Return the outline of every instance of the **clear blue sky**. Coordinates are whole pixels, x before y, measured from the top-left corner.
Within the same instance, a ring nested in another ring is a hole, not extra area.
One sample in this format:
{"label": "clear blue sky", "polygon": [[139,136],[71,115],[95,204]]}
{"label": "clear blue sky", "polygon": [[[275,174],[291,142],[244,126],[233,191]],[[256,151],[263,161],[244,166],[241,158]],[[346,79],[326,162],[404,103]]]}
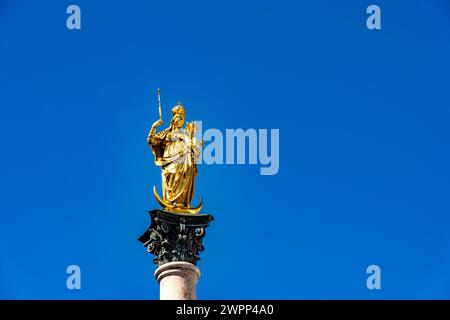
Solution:
{"label": "clear blue sky", "polygon": [[[199,264],[202,274],[198,287],[199,299],[422,298],[450,298],[450,183],[449,122],[450,90],[450,5],[447,0],[421,1],[375,1],[382,9],[382,31],[369,31],[365,25],[368,1],[91,1],[0,1],[0,214],[0,298],[81,299],[158,299],[158,290],[151,257],[136,239],[149,226],[148,210],[158,207],[152,195],[152,186],[160,183],[160,172],[146,143],[147,130],[158,117],[154,89],[161,87],[165,120],[170,116],[170,106],[182,100],[190,119],[202,120],[204,128],[280,128],[280,170],[277,176],[259,176],[259,166],[243,165],[200,166],[197,193],[205,199],[204,211],[216,216],[204,242],[206,249]],[[69,31],[66,27],[66,7],[74,3],[82,7],[82,31]],[[382,270],[382,290],[370,292],[366,287],[366,266],[377,263]],[[82,269],[82,290],[69,291],[66,287],[66,266],[77,263]]]}

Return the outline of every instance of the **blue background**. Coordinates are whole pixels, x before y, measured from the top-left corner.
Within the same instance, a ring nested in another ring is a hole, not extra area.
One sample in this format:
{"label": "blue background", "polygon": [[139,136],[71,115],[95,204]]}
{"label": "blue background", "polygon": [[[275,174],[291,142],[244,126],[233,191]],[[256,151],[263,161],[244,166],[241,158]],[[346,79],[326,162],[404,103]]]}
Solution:
{"label": "blue background", "polygon": [[[199,169],[197,195],[205,199],[204,211],[216,216],[204,242],[206,249],[199,264],[202,274],[198,287],[198,298],[207,299],[450,298],[449,168],[450,44],[450,5],[448,1],[376,1],[382,11],[382,31],[370,31],[366,27],[368,1],[85,1],[73,2],[81,7],[82,31],[69,31],[66,27],[68,1],[0,1],[0,175],[0,299],[157,299],[159,294],[151,256],[136,239],[149,226],[148,210],[158,207],[151,191],[154,184],[160,186],[160,169],[153,164],[153,156],[146,143],[147,131],[158,117],[155,89],[161,87],[164,119],[170,119],[170,108],[180,100],[187,107],[188,119],[203,120],[203,128],[280,128],[280,171],[274,176],[260,176],[258,165],[202,165]],[[66,289],[66,266],[73,264],[81,266],[81,291]],[[366,289],[366,268],[372,264],[380,265],[382,290]]]}

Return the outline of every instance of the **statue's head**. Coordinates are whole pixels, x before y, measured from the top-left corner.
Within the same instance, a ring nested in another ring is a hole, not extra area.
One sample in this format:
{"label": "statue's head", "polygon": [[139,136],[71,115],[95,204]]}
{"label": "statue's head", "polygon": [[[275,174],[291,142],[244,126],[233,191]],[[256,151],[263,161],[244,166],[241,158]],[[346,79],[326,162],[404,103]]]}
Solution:
{"label": "statue's head", "polygon": [[179,104],[172,108],[172,117],[171,124],[175,129],[179,129],[183,127],[185,118],[185,110],[181,103],[177,103]]}

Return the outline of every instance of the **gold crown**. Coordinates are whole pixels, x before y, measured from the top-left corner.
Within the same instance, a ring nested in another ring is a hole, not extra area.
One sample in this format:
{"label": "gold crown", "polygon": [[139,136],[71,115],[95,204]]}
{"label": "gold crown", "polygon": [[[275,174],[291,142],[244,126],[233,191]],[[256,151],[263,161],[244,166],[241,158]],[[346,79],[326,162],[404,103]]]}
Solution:
{"label": "gold crown", "polygon": [[181,116],[185,117],[185,110],[183,106],[182,106],[180,102],[179,101],[177,105],[173,107],[172,112],[172,114],[173,116],[178,115],[183,115]]}

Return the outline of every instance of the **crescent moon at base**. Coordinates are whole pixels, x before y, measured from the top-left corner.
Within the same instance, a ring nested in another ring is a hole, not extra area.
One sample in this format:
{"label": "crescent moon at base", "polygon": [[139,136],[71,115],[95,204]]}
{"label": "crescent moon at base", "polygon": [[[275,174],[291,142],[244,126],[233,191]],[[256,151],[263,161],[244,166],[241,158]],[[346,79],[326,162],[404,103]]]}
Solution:
{"label": "crescent moon at base", "polygon": [[155,185],[153,189],[154,196],[156,200],[161,206],[164,210],[175,213],[182,213],[195,214],[199,213],[202,208],[203,202],[202,197],[200,200],[200,204],[196,207],[187,207],[189,208],[184,207],[180,207],[174,206],[164,201],[159,195],[156,189]]}

